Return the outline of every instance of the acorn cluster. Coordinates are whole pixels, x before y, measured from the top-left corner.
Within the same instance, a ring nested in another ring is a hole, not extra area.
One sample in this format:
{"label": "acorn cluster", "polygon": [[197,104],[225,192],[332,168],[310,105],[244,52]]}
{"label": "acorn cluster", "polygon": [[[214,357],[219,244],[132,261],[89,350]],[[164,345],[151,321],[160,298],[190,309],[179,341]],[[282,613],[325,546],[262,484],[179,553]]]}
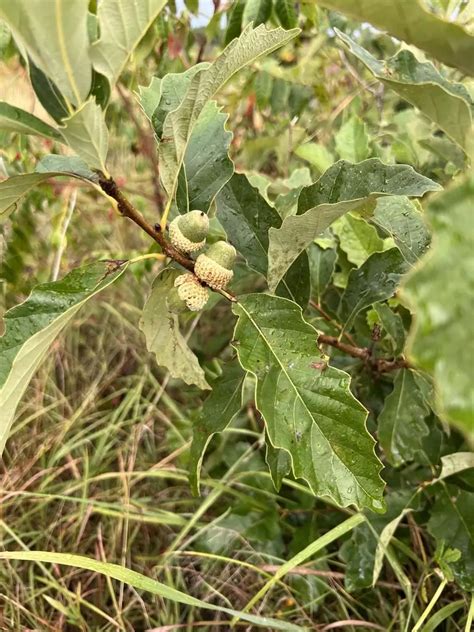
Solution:
{"label": "acorn cluster", "polygon": [[[235,248],[231,245],[224,241],[218,241],[208,247],[206,251],[198,255],[195,262],[194,274],[186,272],[175,279],[175,287],[177,291],[178,300],[184,303],[189,310],[198,311],[204,307],[209,297],[208,287],[214,290],[224,290],[233,278],[233,268],[236,256]],[[188,255],[196,253],[205,247],[209,228],[209,218],[204,212],[193,210],[186,214],[178,216],[169,225],[169,235],[171,244],[182,253]]]}

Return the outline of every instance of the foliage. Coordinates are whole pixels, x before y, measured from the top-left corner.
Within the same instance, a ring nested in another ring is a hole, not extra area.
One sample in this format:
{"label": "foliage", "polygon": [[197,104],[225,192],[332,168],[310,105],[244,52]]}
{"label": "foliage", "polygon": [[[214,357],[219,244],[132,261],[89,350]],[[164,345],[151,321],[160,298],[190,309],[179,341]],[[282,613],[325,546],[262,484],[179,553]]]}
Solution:
{"label": "foliage", "polygon": [[[5,466],[2,569],[7,626],[24,630],[52,623],[59,629],[166,629],[179,625],[230,626],[229,616],[265,629],[312,629],[315,620],[336,628],[345,620],[380,629],[468,629],[474,606],[466,598],[474,590],[473,473],[474,414],[472,321],[474,280],[472,101],[474,36],[465,2],[322,0],[318,3],[263,0],[213,3],[214,14],[201,26],[202,2],[187,1],[183,10],[163,0],[115,0],[59,2],[0,0],[1,169],[0,202],[4,332],[0,340],[0,445]],[[181,297],[183,271],[201,292],[203,309],[192,314]],[[73,584],[49,570],[48,563],[72,566]],[[186,230],[183,240],[171,240],[168,229],[172,221]],[[207,234],[193,237],[192,217],[198,217]],[[50,547],[48,517],[58,508]],[[212,610],[225,620],[206,621]],[[62,509],[73,503],[71,521]]]}

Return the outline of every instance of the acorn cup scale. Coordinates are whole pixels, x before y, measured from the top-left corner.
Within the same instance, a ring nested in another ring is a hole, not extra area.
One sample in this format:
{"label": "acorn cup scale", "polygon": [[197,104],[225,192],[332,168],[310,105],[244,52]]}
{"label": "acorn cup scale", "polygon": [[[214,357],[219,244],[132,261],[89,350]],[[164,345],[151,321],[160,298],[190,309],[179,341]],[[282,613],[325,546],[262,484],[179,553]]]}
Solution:
{"label": "acorn cup scale", "polygon": [[209,296],[209,290],[205,287],[202,286],[198,278],[193,273],[186,273],[177,277],[174,283],[174,287],[180,300],[184,302],[187,308],[191,311],[200,311],[207,303]]}
{"label": "acorn cup scale", "polygon": [[233,246],[224,241],[218,241],[210,246],[206,252],[197,256],[194,272],[197,277],[215,290],[224,290],[233,278],[233,267],[236,257],[236,251]]}
{"label": "acorn cup scale", "polygon": [[206,213],[198,210],[194,210],[182,215],[177,216],[169,225],[169,235],[171,243],[176,249],[185,254],[192,253],[201,250],[205,245],[207,236],[209,229],[209,219]]}

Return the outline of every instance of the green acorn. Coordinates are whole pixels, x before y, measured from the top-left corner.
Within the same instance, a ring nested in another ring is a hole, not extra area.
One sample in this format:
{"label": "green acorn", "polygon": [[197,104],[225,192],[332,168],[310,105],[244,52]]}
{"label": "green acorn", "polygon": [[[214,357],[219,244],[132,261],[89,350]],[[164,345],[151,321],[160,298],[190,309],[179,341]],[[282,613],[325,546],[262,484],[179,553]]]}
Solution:
{"label": "green acorn", "polygon": [[209,217],[203,212],[198,210],[194,210],[184,215],[180,215],[173,220],[169,226],[169,235],[172,245],[182,253],[190,253],[198,251],[204,247],[209,229]]}
{"label": "green acorn", "polygon": [[189,310],[194,311],[199,311],[204,307],[208,300],[209,296],[209,290],[201,285],[197,277],[191,273],[186,273],[179,276],[175,279],[174,286],[177,290],[179,299],[184,302]]}
{"label": "green acorn", "polygon": [[217,290],[224,289],[233,278],[233,273],[232,269],[236,258],[236,251],[233,246],[224,241],[218,241],[210,246],[206,252],[198,256],[195,266],[195,275],[213,289]]}

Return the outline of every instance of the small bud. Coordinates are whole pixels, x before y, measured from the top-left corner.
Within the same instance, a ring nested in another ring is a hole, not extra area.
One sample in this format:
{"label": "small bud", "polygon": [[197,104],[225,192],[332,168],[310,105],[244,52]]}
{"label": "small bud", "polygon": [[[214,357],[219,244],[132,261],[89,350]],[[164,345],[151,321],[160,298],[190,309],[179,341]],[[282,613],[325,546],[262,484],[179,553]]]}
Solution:
{"label": "small bud", "polygon": [[207,288],[203,287],[195,275],[188,273],[176,277],[174,285],[180,299],[185,303],[189,310],[194,311],[200,311],[207,303],[209,296],[209,292]]}
{"label": "small bud", "polygon": [[209,247],[206,253],[199,255],[196,261],[195,270],[196,276],[215,290],[224,289],[233,278],[233,273],[232,268],[235,262],[236,254],[235,248],[226,242],[219,241]]}
{"label": "small bud", "polygon": [[184,215],[180,215],[171,222],[169,228],[169,234],[172,245],[183,253],[189,253],[198,251],[204,247],[209,228],[209,219],[206,214],[198,210],[194,210]]}

